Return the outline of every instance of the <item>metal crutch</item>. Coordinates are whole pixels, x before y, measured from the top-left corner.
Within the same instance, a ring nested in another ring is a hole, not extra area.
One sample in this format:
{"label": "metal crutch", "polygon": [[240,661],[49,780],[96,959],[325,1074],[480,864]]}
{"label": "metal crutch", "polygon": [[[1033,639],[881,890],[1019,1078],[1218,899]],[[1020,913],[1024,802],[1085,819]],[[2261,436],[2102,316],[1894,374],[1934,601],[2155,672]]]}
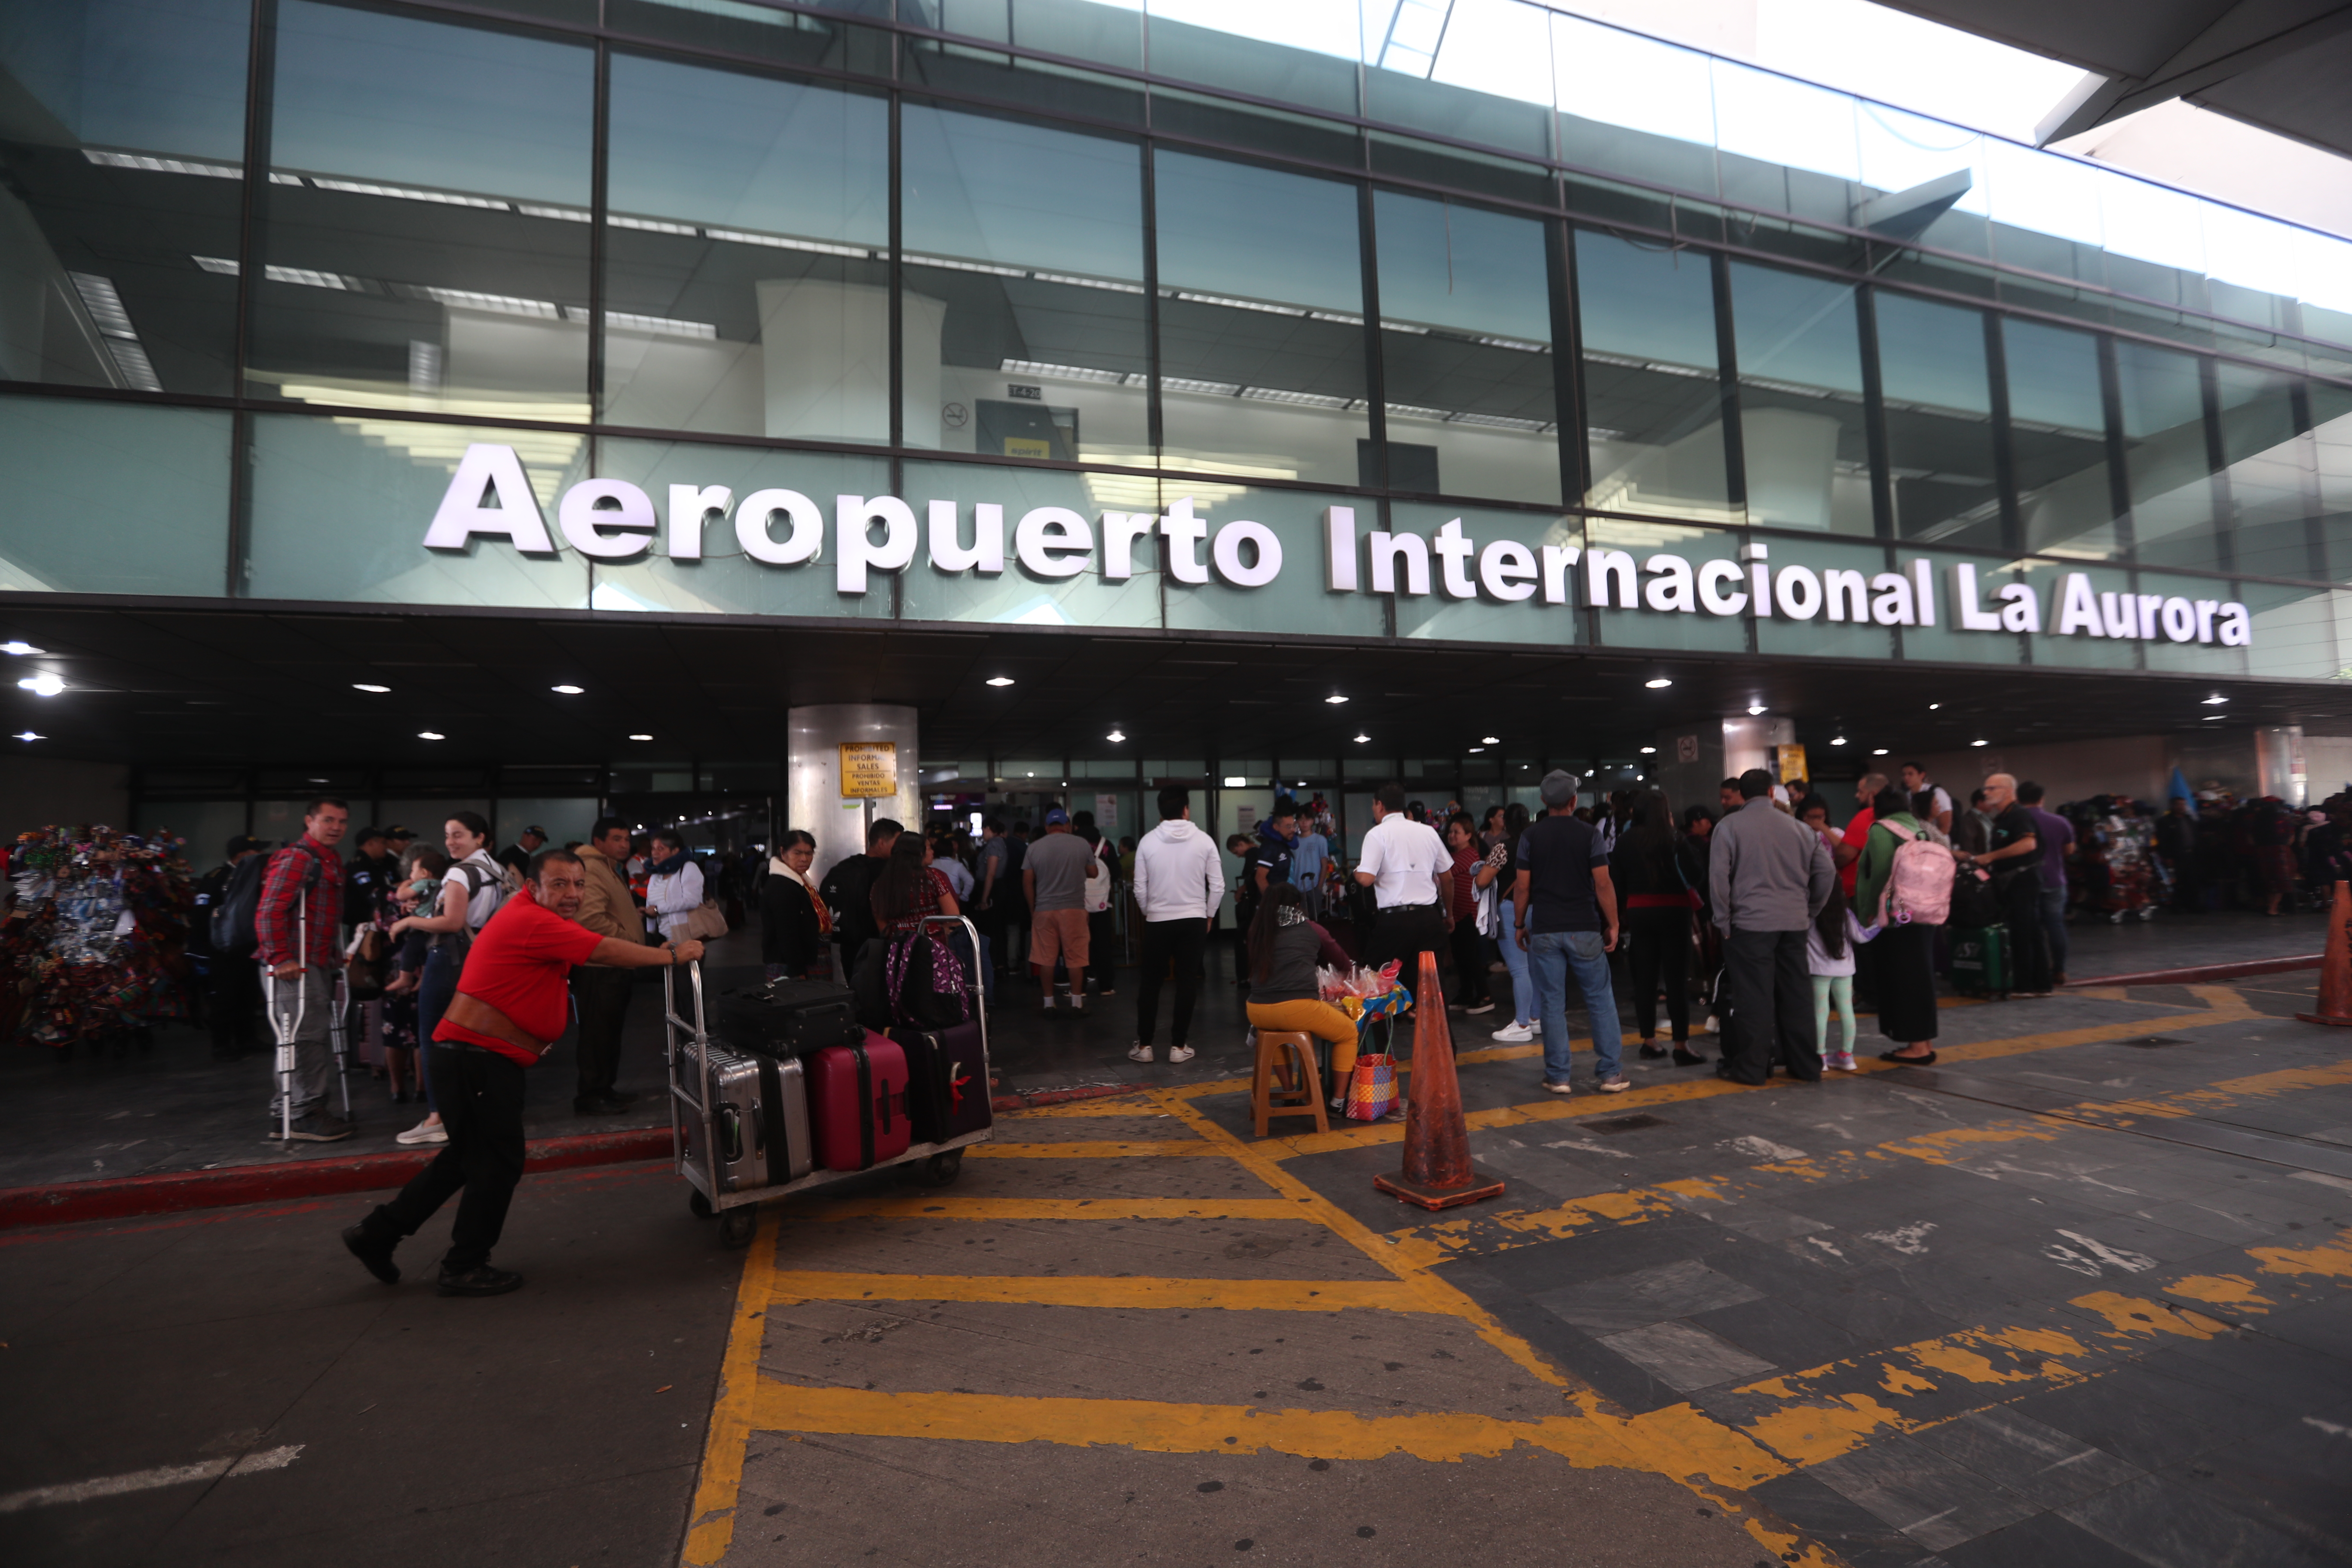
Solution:
{"label": "metal crutch", "polygon": [[330,1042],[341,1089],[344,1121],[349,1121],[352,1116],[349,1088],[349,1048],[348,1011],[351,1004],[347,971],[338,967],[331,983]]}
{"label": "metal crutch", "polygon": [[291,1091],[296,1065],[296,1043],[304,1021],[307,1000],[307,897],[303,897],[298,919],[298,963],[295,1008],[289,1024],[277,1005],[278,977],[270,965],[263,964],[266,999],[277,1040],[276,1072],[278,1082],[278,1106],[282,1142],[291,1143]]}

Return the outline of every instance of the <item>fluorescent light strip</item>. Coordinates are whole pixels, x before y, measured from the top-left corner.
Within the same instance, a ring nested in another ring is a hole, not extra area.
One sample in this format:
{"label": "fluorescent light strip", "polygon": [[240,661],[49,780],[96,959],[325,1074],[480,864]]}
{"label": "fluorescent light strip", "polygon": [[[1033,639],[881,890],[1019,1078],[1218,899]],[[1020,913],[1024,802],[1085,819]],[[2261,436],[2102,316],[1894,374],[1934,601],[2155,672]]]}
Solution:
{"label": "fluorescent light strip", "polygon": [[410,187],[403,187],[313,175],[308,178],[308,184],[318,189],[338,193],[372,195],[444,205],[502,211],[513,211],[513,203],[500,199]]}
{"label": "fluorescent light strip", "polygon": [[414,289],[415,293],[449,306],[479,310],[486,311],[554,320],[561,314],[555,302],[427,286]]}
{"label": "fluorescent light strip", "polygon": [[1450,423],[1533,432],[1546,431],[1553,427],[1546,422],[1517,417],[1472,413],[1455,413],[1449,417]]}
{"label": "fluorescent light strip", "polygon": [[525,216],[567,221],[590,222],[593,216],[587,209],[565,206],[522,203],[514,203],[514,210]]}
{"label": "fluorescent light strip", "polygon": [[162,172],[215,178],[241,179],[244,172],[238,166],[128,153],[83,149],[86,161],[96,165],[152,172]]}
{"label": "fluorescent light strip", "polygon": [[1030,275],[1034,280],[1139,295],[1146,291],[1142,284],[1043,271],[1034,271]]}
{"label": "fluorescent light strip", "polygon": [[239,275],[241,269],[240,265],[236,259],[204,256],[192,256],[191,260],[202,269],[211,273],[234,277]]}
{"label": "fluorescent light strip", "polygon": [[696,226],[667,221],[608,214],[607,223],[612,226],[689,237],[695,237],[698,232]]}
{"label": "fluorescent light strip", "polygon": [[1312,320],[1360,326],[1363,325],[1363,318],[1360,315],[1319,310],[1309,310],[1305,313]]}
{"label": "fluorescent light strip", "polygon": [[312,269],[265,265],[265,277],[271,281],[347,291],[356,291],[352,281],[341,275]]}
{"label": "fluorescent light strip", "polygon": [[1163,297],[1187,302],[1194,302],[1265,313],[1304,318],[1311,313],[1305,308],[1275,304],[1262,301],[1177,289],[1162,289]]}
{"label": "fluorescent light strip", "polygon": [[[648,333],[709,340],[716,340],[717,331],[713,324],[677,319],[608,310],[604,313],[607,328]],[[590,312],[583,307],[564,307],[562,312],[565,319],[583,323],[590,319]]]}
{"label": "fluorescent light strip", "polygon": [[1421,419],[1435,422],[1445,422],[1450,416],[1447,411],[1391,403],[1385,406],[1388,416]]}
{"label": "fluorescent light strip", "polygon": [[109,337],[106,341],[106,346],[111,358],[131,385],[141,390],[162,393],[164,389],[143,348],[136,340]]}
{"label": "fluorescent light strip", "polygon": [[714,240],[757,245],[772,247],[860,258],[881,258],[873,248],[762,233],[719,228],[704,228],[705,237]]}
{"label": "fluorescent light strip", "polygon": [[69,271],[68,275],[93,323],[101,333],[110,337],[136,339],[136,332],[113,285],[105,277]]}
{"label": "fluorescent light strip", "polygon": [[1003,374],[1030,375],[1044,378],[1119,384],[1127,384],[1129,378],[1128,374],[1109,370],[1056,364],[1008,358],[1002,361],[1000,368]]}
{"label": "fluorescent light strip", "polygon": [[1162,390],[1226,397],[1238,396],[1242,388],[1236,384],[1229,384],[1180,377],[1163,376],[1161,382]]}
{"label": "fluorescent light strip", "polygon": [[981,262],[909,253],[905,258],[906,264],[998,276],[1025,279],[1030,275],[1027,269]]}
{"label": "fluorescent light strip", "polygon": [[1242,398],[1281,404],[1303,405],[1330,409],[1344,409],[1349,406],[1351,400],[1344,397],[1280,389],[1244,386],[1238,395]]}
{"label": "fluorescent light strip", "polygon": [[1481,335],[1474,338],[1474,342],[1485,346],[1506,348],[1531,353],[1549,353],[1550,350],[1549,344],[1498,336]]}

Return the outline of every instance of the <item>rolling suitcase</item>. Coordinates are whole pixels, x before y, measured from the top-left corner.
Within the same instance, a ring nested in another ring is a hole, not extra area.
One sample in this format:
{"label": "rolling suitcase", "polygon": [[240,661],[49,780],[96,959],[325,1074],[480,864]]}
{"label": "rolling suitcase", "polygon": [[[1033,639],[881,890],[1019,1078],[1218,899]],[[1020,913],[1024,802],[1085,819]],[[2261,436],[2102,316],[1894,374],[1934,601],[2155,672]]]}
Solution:
{"label": "rolling suitcase", "polygon": [[716,1011],[717,1030],[746,1050],[779,1058],[808,1058],[824,1047],[857,1044],[864,1037],[849,988],[818,981],[782,978],[761,984],[740,987],[721,994]]}
{"label": "rolling suitcase", "polygon": [[992,1116],[982,1025],[972,1021],[933,1032],[895,1027],[888,1037],[904,1049],[908,1069],[908,1114],[915,1141],[936,1143],[991,1127]]}
{"label": "rolling suitcase", "polygon": [[866,1031],[856,1044],[825,1047],[805,1059],[809,1111],[818,1164],[831,1171],[861,1171],[905,1152],[912,1140],[908,1114],[908,1079],[907,1056],[901,1046],[883,1036]]}
{"label": "rolling suitcase", "polygon": [[1950,975],[1955,990],[1966,995],[2007,997],[2011,987],[2008,947],[2009,931],[2003,924],[1971,928],[1954,928],[1951,932]]}
{"label": "rolling suitcase", "polygon": [[[788,1183],[808,1174],[814,1163],[804,1070],[800,1061],[738,1050],[712,1042],[709,1048],[711,1124],[718,1183],[722,1193],[745,1192]],[[691,1158],[692,1128],[681,1130],[685,1155]],[[695,1047],[690,1044],[683,1047],[690,1058]]]}

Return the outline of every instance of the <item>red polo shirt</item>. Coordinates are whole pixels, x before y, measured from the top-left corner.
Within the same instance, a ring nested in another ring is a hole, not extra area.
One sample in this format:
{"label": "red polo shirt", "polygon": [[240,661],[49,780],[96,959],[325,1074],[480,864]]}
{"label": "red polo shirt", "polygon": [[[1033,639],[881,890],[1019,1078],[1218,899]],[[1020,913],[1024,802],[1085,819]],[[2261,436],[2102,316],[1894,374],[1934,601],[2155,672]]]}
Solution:
{"label": "red polo shirt", "polygon": [[[569,1021],[568,970],[586,961],[604,938],[538,904],[529,883],[522,890],[510,897],[476,935],[464,961],[458,989],[497,1008],[527,1035],[551,1042],[563,1032]],[[495,1037],[458,1026],[445,1017],[434,1031],[436,1040],[480,1046],[531,1066],[540,1057]]]}
{"label": "red polo shirt", "polygon": [[[1874,807],[1864,806],[1844,831],[1842,840],[1843,845],[1860,849],[1865,843],[1870,831],[1874,823]],[[1844,894],[1850,903],[1855,895],[1860,857],[1856,857],[1839,870]]]}

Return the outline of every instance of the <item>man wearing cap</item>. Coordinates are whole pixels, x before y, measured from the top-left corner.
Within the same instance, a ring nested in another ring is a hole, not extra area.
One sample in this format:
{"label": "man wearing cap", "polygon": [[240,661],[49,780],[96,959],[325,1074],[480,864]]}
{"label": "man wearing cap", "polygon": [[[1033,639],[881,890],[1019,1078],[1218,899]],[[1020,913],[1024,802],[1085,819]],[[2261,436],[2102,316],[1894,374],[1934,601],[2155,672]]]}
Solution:
{"label": "man wearing cap", "polygon": [[1620,921],[1607,859],[1595,826],[1575,816],[1578,777],[1556,769],[1542,778],[1538,791],[1547,814],[1522,831],[1517,852],[1518,868],[1513,890],[1513,928],[1528,956],[1544,1045],[1543,1088],[1563,1097],[1572,1092],[1570,1037],[1567,1021],[1567,985],[1572,975],[1585,1001],[1594,1043],[1596,1090],[1617,1093],[1630,1087],[1620,1062],[1621,1029],[1607,956],[1617,945]]}
{"label": "man wearing cap", "polygon": [[1030,961],[1038,969],[1043,994],[1042,1010],[1055,1010],[1054,967],[1057,957],[1066,965],[1071,984],[1070,1011],[1084,1013],[1084,972],[1090,956],[1089,931],[1084,902],[1085,885],[1098,865],[1094,849],[1072,831],[1068,812],[1055,805],[1045,816],[1045,832],[1032,844],[1021,865],[1024,892],[1032,911]]}
{"label": "man wearing cap", "polygon": [[499,864],[511,869],[517,880],[528,880],[532,857],[548,843],[548,837],[542,827],[533,825],[523,828],[518,844],[499,852],[496,858]]}
{"label": "man wearing cap", "polygon": [[1739,781],[1745,805],[1724,817],[1710,836],[1709,873],[1714,921],[1724,933],[1726,982],[1734,1011],[1724,1038],[1717,1076],[1750,1085],[1764,1084],[1778,1056],[1792,1079],[1819,1083],[1822,1073],[1805,934],[1831,896],[1837,877],[1829,850],[1821,835],[1772,805],[1770,775],[1761,768],[1746,771]]}
{"label": "man wearing cap", "polygon": [[397,878],[397,860],[390,850],[384,830],[372,826],[362,827],[352,836],[358,851],[344,868],[343,922],[353,928],[369,922],[387,902]]}

